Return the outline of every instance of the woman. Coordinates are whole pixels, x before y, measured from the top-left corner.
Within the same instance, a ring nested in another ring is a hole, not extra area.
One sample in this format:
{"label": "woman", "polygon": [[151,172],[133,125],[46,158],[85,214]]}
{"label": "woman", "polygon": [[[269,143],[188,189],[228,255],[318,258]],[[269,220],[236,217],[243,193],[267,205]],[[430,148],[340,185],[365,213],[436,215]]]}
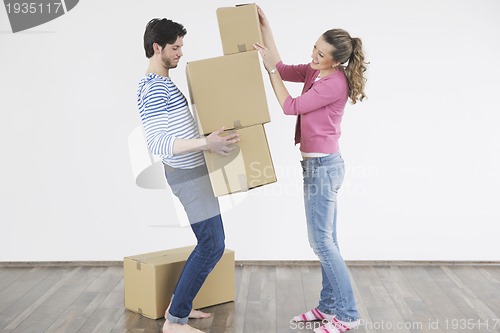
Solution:
{"label": "woman", "polygon": [[[322,333],[345,332],[358,326],[360,321],[347,269],[343,259],[340,255],[336,237],[336,197],[344,176],[344,163],[339,150],[340,125],[346,103],[349,98],[353,104],[365,98],[364,87],[366,79],[364,77],[365,66],[361,39],[351,38],[347,32],[341,29],[332,29],[321,35],[314,45],[311,63],[291,66],[283,64],[275,44],[269,23],[263,12],[259,7],[259,16],[264,45],[254,44],[261,55],[275,94],[285,114],[298,116],[295,137],[295,142],[300,144],[304,182],[304,197],[309,243],[320,260],[322,272],[322,288],[318,307],[293,318],[296,321],[322,321],[323,326],[318,327],[313,331]],[[302,95],[292,99],[282,80],[304,83]]]}

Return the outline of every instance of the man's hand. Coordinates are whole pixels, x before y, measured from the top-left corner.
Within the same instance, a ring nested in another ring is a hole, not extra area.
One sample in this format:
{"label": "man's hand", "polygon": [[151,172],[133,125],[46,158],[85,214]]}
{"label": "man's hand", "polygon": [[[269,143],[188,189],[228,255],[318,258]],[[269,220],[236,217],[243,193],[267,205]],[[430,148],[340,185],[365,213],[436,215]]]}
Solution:
{"label": "man's hand", "polygon": [[227,134],[229,135],[221,136],[224,131],[224,127],[212,133],[206,137],[206,149],[211,152],[216,153],[220,155],[225,156],[229,155],[231,151],[237,147],[234,144],[240,141],[238,133]]}

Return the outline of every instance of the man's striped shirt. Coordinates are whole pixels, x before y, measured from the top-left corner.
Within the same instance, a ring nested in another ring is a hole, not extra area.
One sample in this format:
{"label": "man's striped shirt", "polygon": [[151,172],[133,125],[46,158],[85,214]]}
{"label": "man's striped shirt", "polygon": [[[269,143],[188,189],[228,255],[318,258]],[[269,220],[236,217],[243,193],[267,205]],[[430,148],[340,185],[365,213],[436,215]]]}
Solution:
{"label": "man's striped shirt", "polygon": [[137,103],[141,120],[145,131],[147,144],[152,154],[157,155],[161,155],[163,162],[175,168],[188,169],[202,165],[205,163],[202,151],[191,152],[173,155],[173,146],[176,138],[185,139],[189,139],[200,138],[194,118],[189,110],[187,100],[170,78],[151,73],[148,73],[139,83],[137,94]]}

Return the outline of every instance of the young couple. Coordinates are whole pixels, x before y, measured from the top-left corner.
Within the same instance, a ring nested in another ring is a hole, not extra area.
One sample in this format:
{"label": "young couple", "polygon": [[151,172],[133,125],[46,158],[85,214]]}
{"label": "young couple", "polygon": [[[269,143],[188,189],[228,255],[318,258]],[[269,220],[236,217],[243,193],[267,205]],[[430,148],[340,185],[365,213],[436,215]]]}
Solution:
{"label": "young couple", "polygon": [[[353,104],[364,99],[365,65],[361,39],[352,37],[343,29],[331,29],[322,34],[314,44],[309,64],[285,65],[281,60],[267,19],[262,10],[258,9],[264,45],[257,43],[253,46],[259,51],[277,99],[282,107],[284,114],[298,116],[294,142],[300,144],[304,184],[304,199],[309,243],[321,262],[322,286],[318,307],[292,318],[297,322],[312,321],[322,321],[322,325],[313,331],[324,333],[346,332],[359,326],[359,318],[347,268],[340,254],[336,236],[337,194],[344,178],[344,163],[339,150],[340,124],[348,98]],[[147,24],[144,36],[144,46],[149,65],[146,75],[140,82],[137,93],[137,104],[145,132],[148,146],[153,154],[162,155],[167,182],[184,207],[197,241],[197,245],[186,262],[165,315],[164,333],[202,332],[186,324],[189,318],[208,318],[209,314],[192,309],[192,302],[206,278],[224,253],[224,231],[217,198],[213,195],[202,151],[206,150],[223,155],[229,154],[239,140],[238,135],[221,136],[223,128],[205,137],[200,137],[186,99],[169,77],[169,70],[177,66],[182,55],[183,39],[187,32],[182,25],[167,19],[153,19]],[[283,81],[304,82],[301,96],[291,97]]]}

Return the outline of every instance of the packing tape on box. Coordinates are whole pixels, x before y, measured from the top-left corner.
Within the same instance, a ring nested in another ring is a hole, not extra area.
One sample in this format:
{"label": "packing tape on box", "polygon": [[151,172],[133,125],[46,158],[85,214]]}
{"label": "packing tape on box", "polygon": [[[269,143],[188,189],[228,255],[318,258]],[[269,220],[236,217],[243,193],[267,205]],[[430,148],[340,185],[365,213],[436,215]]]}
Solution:
{"label": "packing tape on box", "polygon": [[140,271],[141,269],[142,263],[139,259],[136,263],[136,269]]}
{"label": "packing tape on box", "polygon": [[238,44],[237,46],[239,54],[240,53],[245,52],[247,51],[246,44]]}
{"label": "packing tape on box", "polygon": [[238,129],[242,128],[241,123],[242,122],[238,119],[239,120],[234,120],[233,123],[234,129]]}

